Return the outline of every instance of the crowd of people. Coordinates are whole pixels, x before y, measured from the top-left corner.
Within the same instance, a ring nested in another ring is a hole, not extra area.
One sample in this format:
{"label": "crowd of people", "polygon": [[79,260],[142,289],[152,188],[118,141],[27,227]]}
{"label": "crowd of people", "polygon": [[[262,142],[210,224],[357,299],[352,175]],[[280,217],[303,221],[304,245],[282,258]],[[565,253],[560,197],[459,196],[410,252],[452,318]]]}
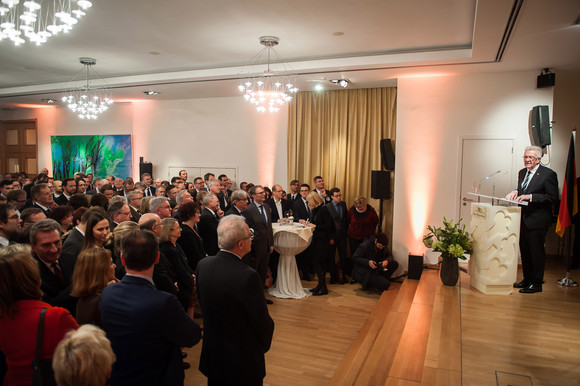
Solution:
{"label": "crowd of people", "polygon": [[[274,303],[263,294],[276,275],[278,255],[275,251],[271,223],[292,220],[313,228],[312,244],[296,258],[302,279],[310,281],[316,274],[317,284],[311,291],[314,297],[329,294],[325,276],[330,273],[330,284],[360,283],[366,289],[386,290],[398,264],[388,252],[386,235],[375,233],[379,220],[376,212],[361,195],[348,209],[339,188],[326,190],[322,176],[313,178],[314,187],[292,179],[287,193],[278,183],[270,188],[241,181],[237,190],[228,176],[209,173],[190,182],[185,169],[167,182],[144,173],[136,183],[131,177],[94,179],[92,174],[77,173],[72,177],[54,181],[44,169],[30,181],[24,173],[3,174],[0,184],[0,349],[5,357],[5,385],[30,384],[33,376],[32,366],[41,311],[45,308],[43,358],[52,358],[58,384],[112,385],[183,384],[184,369],[190,367],[182,348],[194,346],[201,338],[201,329],[194,319],[204,318],[204,336],[199,369],[215,384],[260,383],[265,374],[264,354],[270,347],[274,326],[265,305]],[[77,369],[90,361],[95,366]],[[249,310],[240,315],[240,306]],[[236,371],[223,371],[223,365]],[[236,354],[241,346],[245,355]]]}

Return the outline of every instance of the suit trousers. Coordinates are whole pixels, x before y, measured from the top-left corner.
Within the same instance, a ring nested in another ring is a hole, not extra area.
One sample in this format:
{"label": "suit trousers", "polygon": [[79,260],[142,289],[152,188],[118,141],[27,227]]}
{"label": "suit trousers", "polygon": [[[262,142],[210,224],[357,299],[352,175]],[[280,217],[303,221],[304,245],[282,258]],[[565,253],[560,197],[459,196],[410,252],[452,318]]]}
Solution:
{"label": "suit trousers", "polygon": [[390,285],[390,281],[389,280],[393,274],[397,269],[399,265],[397,261],[392,261],[388,266],[386,271],[374,271],[370,273],[369,279],[367,283],[367,288],[375,288],[384,291],[388,289]]}
{"label": "suit trousers", "polygon": [[545,250],[544,246],[547,229],[528,229],[522,224],[520,231],[520,251],[521,255],[524,280],[532,284],[542,284],[543,280],[545,264]]}
{"label": "suit trousers", "polygon": [[331,265],[329,268],[336,270],[335,265],[335,257],[336,251],[338,251],[339,259],[339,265],[342,269],[345,274],[351,274],[352,268],[352,264],[348,265],[347,260],[347,240],[346,236],[342,237],[338,237],[334,239],[334,245],[329,246],[329,257]]}

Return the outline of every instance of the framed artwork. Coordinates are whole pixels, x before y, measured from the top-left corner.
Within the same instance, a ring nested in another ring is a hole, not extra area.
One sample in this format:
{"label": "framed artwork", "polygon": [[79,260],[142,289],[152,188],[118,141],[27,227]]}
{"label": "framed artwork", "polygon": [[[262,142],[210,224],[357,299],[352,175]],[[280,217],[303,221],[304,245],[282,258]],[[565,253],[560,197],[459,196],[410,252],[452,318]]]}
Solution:
{"label": "framed artwork", "polygon": [[73,176],[77,171],[85,174],[92,173],[95,178],[104,178],[110,175],[122,178],[132,176],[133,172],[132,149],[132,135],[81,135],[77,136],[51,136],[51,144],[53,175],[55,179],[60,179]]}

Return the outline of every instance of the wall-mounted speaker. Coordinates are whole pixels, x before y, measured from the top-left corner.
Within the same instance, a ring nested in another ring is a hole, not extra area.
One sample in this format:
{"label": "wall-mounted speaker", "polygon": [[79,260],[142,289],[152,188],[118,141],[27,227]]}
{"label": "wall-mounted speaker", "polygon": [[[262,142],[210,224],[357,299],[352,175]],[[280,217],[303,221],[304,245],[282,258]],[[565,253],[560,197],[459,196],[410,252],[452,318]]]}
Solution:
{"label": "wall-mounted speaker", "polygon": [[376,171],[371,171],[371,198],[376,199],[391,199],[390,186],[390,171],[378,171],[374,170]]}
{"label": "wall-mounted speaker", "polygon": [[395,157],[390,139],[381,139],[380,144],[381,157],[384,168],[388,170],[395,170]]}
{"label": "wall-mounted speaker", "polygon": [[543,105],[533,106],[531,117],[531,130],[534,142],[535,145],[539,146],[544,147],[551,144],[550,125],[549,111],[549,107]]}
{"label": "wall-mounted speaker", "polygon": [[537,88],[544,88],[551,87],[555,85],[555,74],[553,73],[546,73],[544,74],[538,75],[537,80]]}

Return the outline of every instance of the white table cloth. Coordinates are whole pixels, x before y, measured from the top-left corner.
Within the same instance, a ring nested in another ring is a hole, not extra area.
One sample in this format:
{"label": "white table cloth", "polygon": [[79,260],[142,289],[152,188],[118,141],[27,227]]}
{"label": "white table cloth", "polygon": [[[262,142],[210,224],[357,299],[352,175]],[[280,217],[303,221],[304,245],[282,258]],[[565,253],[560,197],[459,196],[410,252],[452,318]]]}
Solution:
{"label": "white table cloth", "polygon": [[274,248],[280,255],[277,273],[277,278],[275,284],[269,290],[270,295],[279,298],[286,298],[301,299],[310,295],[302,286],[296,264],[295,255],[305,250],[311,242],[313,231],[312,227],[301,227],[294,225],[282,225],[276,224],[272,224],[274,236]]}

